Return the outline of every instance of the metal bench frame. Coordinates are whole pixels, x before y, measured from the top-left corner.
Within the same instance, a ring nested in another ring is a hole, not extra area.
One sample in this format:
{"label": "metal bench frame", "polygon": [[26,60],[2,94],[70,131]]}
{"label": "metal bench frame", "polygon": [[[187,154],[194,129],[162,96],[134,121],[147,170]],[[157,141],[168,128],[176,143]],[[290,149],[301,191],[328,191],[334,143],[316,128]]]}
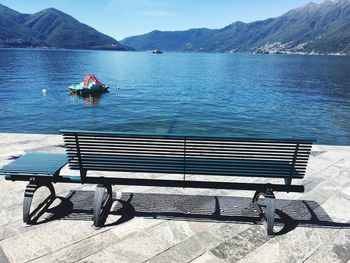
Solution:
{"label": "metal bench frame", "polygon": [[[51,182],[96,184],[94,203],[93,222],[96,227],[101,227],[112,203],[112,185],[151,186],[170,187],[245,190],[255,191],[252,202],[257,202],[260,196],[264,197],[266,209],[264,215],[267,222],[267,235],[274,235],[275,197],[274,192],[304,192],[304,186],[299,184],[295,185],[292,184],[293,179],[300,179],[304,177],[312,145],[315,140],[236,138],[221,136],[175,135],[167,134],[163,135],[147,134],[62,130],[70,169],[79,170],[80,176],[66,176],[56,173],[51,176],[32,176],[28,188],[46,186],[51,190],[51,196],[55,194]],[[182,174],[183,178],[175,180],[132,178],[100,177],[87,175],[87,171],[134,172],[168,174]],[[185,179],[188,174],[200,175],[204,179],[206,175],[227,176],[270,178],[278,178],[283,180],[282,184],[263,183],[225,182],[219,181],[198,181]],[[25,197],[24,207],[24,222],[29,222],[29,210],[31,199]],[[8,175],[6,179],[28,181],[28,175],[22,174]]]}

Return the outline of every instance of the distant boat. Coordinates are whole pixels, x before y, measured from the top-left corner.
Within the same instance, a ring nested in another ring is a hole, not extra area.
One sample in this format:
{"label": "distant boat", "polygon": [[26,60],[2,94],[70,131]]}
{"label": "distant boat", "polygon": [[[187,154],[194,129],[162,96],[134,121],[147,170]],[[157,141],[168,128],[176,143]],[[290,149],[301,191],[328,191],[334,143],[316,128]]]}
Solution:
{"label": "distant boat", "polygon": [[154,49],[152,53],[155,54],[163,54],[163,51],[159,50],[160,49],[155,49],[155,51]]}

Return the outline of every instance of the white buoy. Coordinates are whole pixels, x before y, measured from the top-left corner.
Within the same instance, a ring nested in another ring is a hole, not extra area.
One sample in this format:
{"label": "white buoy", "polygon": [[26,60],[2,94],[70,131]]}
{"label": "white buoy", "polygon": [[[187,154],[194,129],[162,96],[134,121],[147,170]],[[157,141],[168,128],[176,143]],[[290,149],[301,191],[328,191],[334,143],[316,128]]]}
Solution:
{"label": "white buoy", "polygon": [[42,94],[45,95],[46,95],[47,91],[46,89],[42,89]]}

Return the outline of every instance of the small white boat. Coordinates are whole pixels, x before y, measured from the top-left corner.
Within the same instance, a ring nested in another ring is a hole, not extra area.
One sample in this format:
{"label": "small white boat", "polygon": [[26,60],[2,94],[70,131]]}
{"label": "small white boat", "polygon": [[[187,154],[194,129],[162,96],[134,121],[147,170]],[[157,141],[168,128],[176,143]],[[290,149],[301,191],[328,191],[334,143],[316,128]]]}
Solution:
{"label": "small white boat", "polygon": [[163,54],[163,51],[159,50],[160,49],[155,49],[155,51],[154,49],[152,53],[155,54]]}

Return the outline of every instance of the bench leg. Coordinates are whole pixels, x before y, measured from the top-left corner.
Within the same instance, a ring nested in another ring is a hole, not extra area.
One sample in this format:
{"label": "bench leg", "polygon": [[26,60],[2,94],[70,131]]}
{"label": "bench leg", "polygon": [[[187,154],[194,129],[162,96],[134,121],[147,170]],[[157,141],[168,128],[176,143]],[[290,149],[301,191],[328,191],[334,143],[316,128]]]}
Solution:
{"label": "bench leg", "polygon": [[[94,197],[93,219],[94,226],[97,227],[102,227],[104,221],[107,217],[109,210],[113,200],[112,199],[112,189],[111,185],[106,185],[100,184],[96,186]],[[107,196],[105,196],[105,191],[107,194]]]}
{"label": "bench leg", "polygon": [[270,235],[274,235],[273,229],[274,225],[275,212],[276,206],[275,201],[275,197],[272,191],[262,192],[257,191],[254,195],[253,199],[253,203],[257,202],[260,196],[263,195],[265,199],[265,203],[266,209],[265,216],[267,223],[267,234]]}
{"label": "bench leg", "polygon": [[[34,222],[44,213],[47,208],[51,205],[55,198],[55,191],[53,186],[52,183],[42,183],[30,182],[26,187],[24,194],[23,207],[23,219],[24,223],[29,224],[33,223]],[[32,200],[35,192],[38,189],[43,186],[47,187],[50,191],[50,195],[31,212],[30,212]]]}

